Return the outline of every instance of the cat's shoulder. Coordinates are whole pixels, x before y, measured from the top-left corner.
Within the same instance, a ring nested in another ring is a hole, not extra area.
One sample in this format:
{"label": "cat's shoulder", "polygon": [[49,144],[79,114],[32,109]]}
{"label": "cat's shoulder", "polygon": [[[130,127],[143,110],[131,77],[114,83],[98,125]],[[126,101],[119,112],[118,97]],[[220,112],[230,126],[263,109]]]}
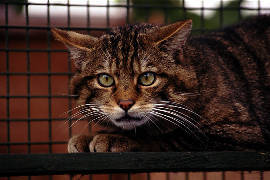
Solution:
{"label": "cat's shoulder", "polygon": [[260,39],[269,40],[270,38],[270,15],[259,15],[261,16],[256,16],[247,18],[233,25],[228,26],[218,30],[203,34],[191,36],[190,39],[189,43],[193,45],[201,45],[206,43],[211,40],[218,40],[218,41],[234,39],[238,37],[240,37],[246,39],[246,38],[251,40],[254,39]]}
{"label": "cat's shoulder", "polygon": [[260,15],[258,16],[250,17],[245,19],[234,25],[227,27],[226,27],[222,30],[225,32],[229,31],[229,32],[234,29],[241,29],[242,31],[249,32],[255,32],[262,33],[266,32],[270,30],[270,15]]}

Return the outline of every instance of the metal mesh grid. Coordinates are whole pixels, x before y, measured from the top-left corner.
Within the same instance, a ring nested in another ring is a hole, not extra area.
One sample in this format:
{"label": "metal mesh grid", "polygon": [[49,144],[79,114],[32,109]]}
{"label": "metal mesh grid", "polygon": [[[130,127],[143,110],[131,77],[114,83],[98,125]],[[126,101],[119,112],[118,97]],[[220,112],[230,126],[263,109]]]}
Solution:
{"label": "metal mesh grid", "polygon": [[[198,19],[195,23],[194,33],[203,33],[212,29],[208,27],[205,15],[205,10],[218,12],[215,16],[217,24],[214,28],[221,28],[229,24],[226,20],[226,13],[233,12],[237,15],[233,23],[240,21],[243,17],[242,12],[247,11],[252,11],[259,15],[262,11],[270,10],[270,8],[261,7],[261,0],[252,0],[257,2],[257,7],[253,8],[241,6],[242,1],[235,1],[233,6],[224,6],[229,2],[220,0],[218,8],[204,7],[204,1],[198,1],[202,7],[186,7],[187,0],[171,1],[148,1],[143,3],[135,0],[113,1],[107,0],[103,5],[93,4],[89,0],[82,3],[71,2],[67,0],[66,3],[45,2],[19,1],[0,1],[0,71],[0,153],[51,153],[66,152],[66,143],[69,137],[86,129],[87,122],[82,122],[74,127],[69,128],[75,120],[66,122],[66,118],[59,116],[74,106],[73,97],[68,87],[74,69],[72,63],[66,50],[60,43],[54,41],[50,31],[52,27],[56,26],[65,29],[94,34],[100,34],[114,25],[144,21],[151,21],[151,14],[152,10],[158,10],[162,15],[162,23],[171,23],[170,12],[174,11],[181,12],[183,16],[179,20],[192,18],[190,12],[195,11],[199,11]],[[34,6],[46,7],[46,12],[42,23],[32,23],[33,19],[28,9]],[[71,10],[74,7],[80,7],[85,9],[84,23],[79,25],[75,25]],[[91,15],[91,8],[105,8],[105,14],[102,20],[103,24],[99,25]],[[55,21],[56,15],[52,16],[52,9],[56,7],[66,7],[65,14],[64,23],[59,19]],[[113,20],[111,11],[118,8],[125,12],[123,17]],[[14,7],[20,8],[23,22],[16,24],[14,13]],[[181,173],[178,178],[189,179],[195,179],[188,173]],[[269,176],[257,171],[255,176],[262,179]],[[173,175],[167,173],[162,175],[166,179],[173,179]],[[199,176],[203,179],[207,179],[211,174],[203,173]],[[226,179],[226,172],[221,172],[218,176],[222,179]],[[240,175],[240,179],[244,179],[247,176],[244,171],[235,176]],[[146,179],[153,179],[154,175],[146,174]],[[131,179],[131,175],[127,174],[127,179]],[[142,18],[136,13],[142,13]],[[107,177],[113,179],[112,174]]]}

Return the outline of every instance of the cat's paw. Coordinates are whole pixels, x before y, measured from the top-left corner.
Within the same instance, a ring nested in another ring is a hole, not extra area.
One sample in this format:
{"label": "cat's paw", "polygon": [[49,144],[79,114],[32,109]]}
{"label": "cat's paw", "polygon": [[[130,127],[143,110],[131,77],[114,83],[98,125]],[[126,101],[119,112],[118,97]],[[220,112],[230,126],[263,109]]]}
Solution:
{"label": "cat's paw", "polygon": [[91,136],[81,135],[76,135],[74,136],[69,140],[68,145],[68,152],[71,153],[90,152],[89,147],[89,143],[91,142],[92,138]]}
{"label": "cat's paw", "polygon": [[136,141],[129,138],[125,136],[112,134],[99,134],[95,136],[89,145],[90,152],[127,152],[138,151],[140,150],[140,146],[139,145]]}

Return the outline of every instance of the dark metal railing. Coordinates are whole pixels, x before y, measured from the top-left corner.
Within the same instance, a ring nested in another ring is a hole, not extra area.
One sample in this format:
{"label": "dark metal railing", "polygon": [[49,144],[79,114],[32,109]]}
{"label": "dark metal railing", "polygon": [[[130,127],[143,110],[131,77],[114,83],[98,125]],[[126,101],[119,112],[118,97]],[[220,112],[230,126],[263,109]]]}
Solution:
{"label": "dark metal railing", "polygon": [[68,154],[28,154],[30,155],[14,154],[0,155],[0,176],[12,176],[35,175],[66,174],[81,174],[114,173],[128,173],[151,172],[170,172],[203,171],[238,171],[242,170],[249,171],[249,170],[262,171],[270,170],[270,153],[256,152],[147,152],[135,152],[131,153],[90,153]]}

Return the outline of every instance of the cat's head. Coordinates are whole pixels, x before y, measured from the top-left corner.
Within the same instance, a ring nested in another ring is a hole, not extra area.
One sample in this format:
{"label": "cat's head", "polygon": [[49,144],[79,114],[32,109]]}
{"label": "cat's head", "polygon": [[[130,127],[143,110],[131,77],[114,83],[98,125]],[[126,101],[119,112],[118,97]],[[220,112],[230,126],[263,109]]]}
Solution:
{"label": "cat's head", "polygon": [[[73,93],[79,95],[78,100],[79,105],[82,105],[85,116],[89,116],[90,120],[106,121],[111,123],[120,128],[128,130],[148,123],[156,123],[153,121],[166,120],[178,124],[176,116],[173,119],[173,112],[177,114],[179,104],[183,104],[189,99],[184,94],[196,84],[194,73],[180,62],[185,43],[190,33],[192,25],[191,19],[165,26],[156,26],[148,24],[127,25],[122,27],[113,28],[110,32],[98,38],[69,31],[54,29],[53,33],[55,37],[66,45],[69,49],[77,71],[72,80]],[[182,112],[179,116],[183,119],[189,118]]]}

